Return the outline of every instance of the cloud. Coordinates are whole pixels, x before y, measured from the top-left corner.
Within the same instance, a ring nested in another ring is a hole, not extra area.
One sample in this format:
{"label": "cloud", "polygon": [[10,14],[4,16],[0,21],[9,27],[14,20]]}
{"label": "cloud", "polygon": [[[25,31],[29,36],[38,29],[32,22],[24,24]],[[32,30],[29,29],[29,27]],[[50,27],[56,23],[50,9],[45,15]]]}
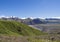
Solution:
{"label": "cloud", "polygon": [[0,15],[0,18],[5,17],[5,15]]}
{"label": "cloud", "polygon": [[60,17],[53,17],[51,18],[56,18],[60,19]]}
{"label": "cloud", "polygon": [[9,18],[9,16],[1,15],[0,14],[0,18],[5,17],[5,18]]}

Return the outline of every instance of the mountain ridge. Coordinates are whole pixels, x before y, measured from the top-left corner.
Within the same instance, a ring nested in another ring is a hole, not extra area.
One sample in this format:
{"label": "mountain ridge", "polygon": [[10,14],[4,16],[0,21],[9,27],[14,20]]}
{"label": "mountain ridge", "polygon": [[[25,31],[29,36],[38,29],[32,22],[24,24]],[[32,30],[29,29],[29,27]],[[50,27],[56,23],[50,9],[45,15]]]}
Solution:
{"label": "mountain ridge", "polygon": [[5,20],[9,20],[10,21],[14,20],[28,25],[41,24],[60,24],[60,19],[58,18],[44,18],[46,19],[38,18],[33,18],[35,19],[28,18],[22,19],[18,17],[16,17],[12,16],[8,18],[4,17],[1,17],[0,19]]}

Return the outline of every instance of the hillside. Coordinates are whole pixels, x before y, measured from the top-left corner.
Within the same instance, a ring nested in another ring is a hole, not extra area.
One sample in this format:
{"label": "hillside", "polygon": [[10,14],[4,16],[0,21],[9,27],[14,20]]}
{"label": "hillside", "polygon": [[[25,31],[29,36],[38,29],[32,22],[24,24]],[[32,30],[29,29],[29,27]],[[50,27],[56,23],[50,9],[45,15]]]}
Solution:
{"label": "hillside", "polygon": [[38,30],[34,29],[33,28],[19,22],[13,21],[0,20],[0,36],[1,34],[8,35],[12,35],[19,36],[17,35],[26,36],[31,36],[38,35],[36,36],[40,35],[42,35],[46,34]]}

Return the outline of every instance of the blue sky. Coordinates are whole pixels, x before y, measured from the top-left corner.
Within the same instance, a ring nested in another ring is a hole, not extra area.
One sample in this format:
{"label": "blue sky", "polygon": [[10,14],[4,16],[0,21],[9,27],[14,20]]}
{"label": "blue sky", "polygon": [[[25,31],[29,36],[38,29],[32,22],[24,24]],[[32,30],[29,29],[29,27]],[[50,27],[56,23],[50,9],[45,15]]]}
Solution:
{"label": "blue sky", "polygon": [[5,16],[15,16],[23,18],[24,17],[44,17],[42,18],[47,17],[60,17],[60,0],[0,0],[0,16],[4,15]]}

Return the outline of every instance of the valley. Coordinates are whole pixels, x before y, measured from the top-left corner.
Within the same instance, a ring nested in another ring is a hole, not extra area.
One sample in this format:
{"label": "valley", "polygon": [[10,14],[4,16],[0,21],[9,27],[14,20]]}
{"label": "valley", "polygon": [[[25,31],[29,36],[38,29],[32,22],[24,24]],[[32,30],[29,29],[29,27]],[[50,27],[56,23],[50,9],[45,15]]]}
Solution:
{"label": "valley", "polygon": [[44,32],[51,33],[60,33],[60,24],[38,24],[34,25],[29,25],[29,26],[37,29]]}

